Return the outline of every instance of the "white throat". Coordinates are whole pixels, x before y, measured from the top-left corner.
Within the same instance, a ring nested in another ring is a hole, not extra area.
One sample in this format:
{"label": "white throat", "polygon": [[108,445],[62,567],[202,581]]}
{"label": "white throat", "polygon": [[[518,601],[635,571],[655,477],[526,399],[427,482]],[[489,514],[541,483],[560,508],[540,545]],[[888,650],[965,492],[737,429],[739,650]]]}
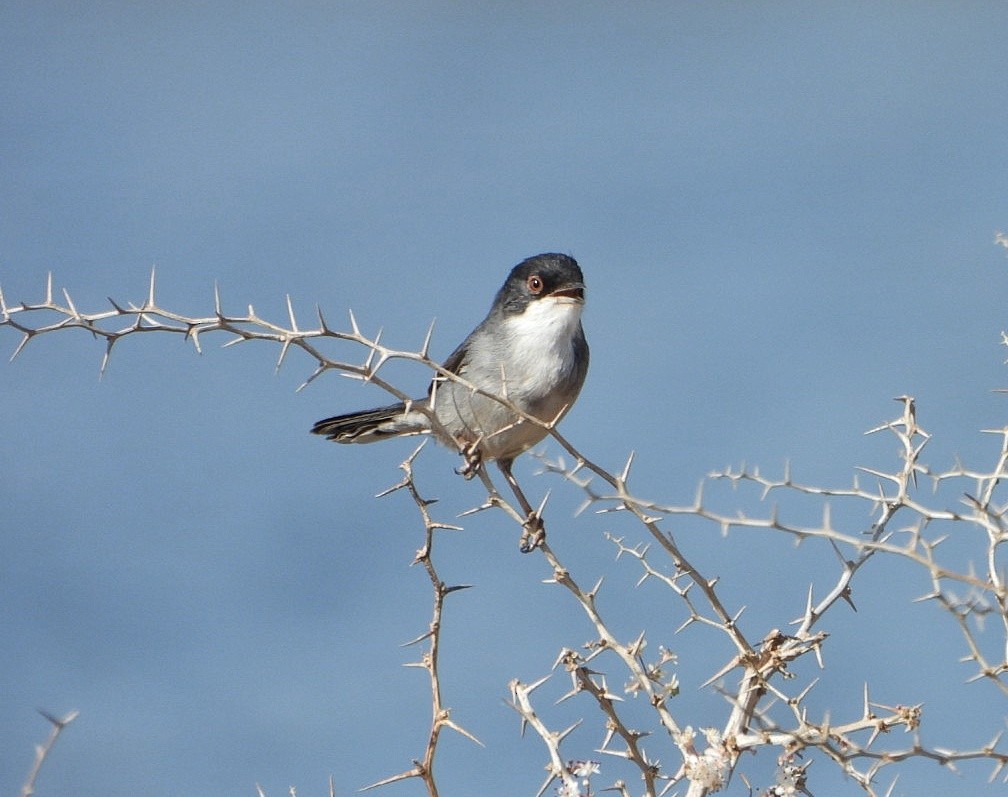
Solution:
{"label": "white throat", "polygon": [[579,328],[583,304],[568,297],[546,297],[530,303],[520,315],[506,317],[503,327],[506,344],[515,362],[521,363],[520,373],[505,373],[509,395],[515,398],[526,396],[545,385],[555,385],[559,375],[569,372],[574,366],[573,340]]}

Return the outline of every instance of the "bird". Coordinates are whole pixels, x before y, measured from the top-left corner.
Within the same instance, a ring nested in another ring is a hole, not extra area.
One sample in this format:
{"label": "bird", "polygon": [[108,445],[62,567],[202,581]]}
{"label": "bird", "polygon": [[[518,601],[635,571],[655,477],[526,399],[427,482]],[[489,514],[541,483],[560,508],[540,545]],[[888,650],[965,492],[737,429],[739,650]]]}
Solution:
{"label": "bird", "polygon": [[[432,378],[426,397],[326,418],[315,423],[310,431],[338,443],[369,443],[400,436],[431,434],[441,443],[457,450],[465,459],[459,472],[468,479],[479,473],[484,462],[495,461],[525,513],[521,549],[526,552],[539,546],[546,534],[541,520],[524,495],[511,470],[515,458],[541,441],[551,427],[570,411],[585,382],[589,364],[589,349],[581,321],[585,300],[585,285],[582,270],[573,257],[557,253],[544,253],[527,258],[513,267],[494,299],[487,316],[444,361],[442,370],[459,378],[459,382],[439,372]],[[538,422],[527,420],[497,400],[504,399]]]}

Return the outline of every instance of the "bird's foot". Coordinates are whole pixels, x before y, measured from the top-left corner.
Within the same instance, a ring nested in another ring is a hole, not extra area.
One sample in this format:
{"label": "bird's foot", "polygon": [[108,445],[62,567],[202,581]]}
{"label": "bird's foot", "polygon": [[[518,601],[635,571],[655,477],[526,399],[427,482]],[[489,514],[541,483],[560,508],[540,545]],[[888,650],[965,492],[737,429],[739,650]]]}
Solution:
{"label": "bird's foot", "polygon": [[482,453],[476,443],[467,443],[459,441],[459,450],[464,460],[462,468],[456,469],[456,473],[460,475],[467,480],[472,479],[479,471],[482,465]]}
{"label": "bird's foot", "polygon": [[523,525],[523,529],[519,544],[519,548],[522,553],[529,553],[540,547],[545,540],[546,535],[543,521],[537,511],[530,512]]}

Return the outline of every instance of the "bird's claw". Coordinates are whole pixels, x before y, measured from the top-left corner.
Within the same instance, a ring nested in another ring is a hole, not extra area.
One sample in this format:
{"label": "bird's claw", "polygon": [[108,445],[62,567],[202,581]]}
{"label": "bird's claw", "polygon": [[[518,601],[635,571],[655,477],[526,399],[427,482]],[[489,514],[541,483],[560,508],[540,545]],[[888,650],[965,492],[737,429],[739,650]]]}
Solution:
{"label": "bird's claw", "polygon": [[461,468],[456,469],[456,473],[460,475],[466,480],[470,480],[478,473],[482,463],[482,453],[476,443],[466,443],[459,441],[459,451],[463,458],[464,462]]}
{"label": "bird's claw", "polygon": [[519,548],[522,553],[529,553],[540,547],[545,540],[546,535],[543,521],[537,512],[533,511],[528,516],[523,525],[523,529],[519,544]]}

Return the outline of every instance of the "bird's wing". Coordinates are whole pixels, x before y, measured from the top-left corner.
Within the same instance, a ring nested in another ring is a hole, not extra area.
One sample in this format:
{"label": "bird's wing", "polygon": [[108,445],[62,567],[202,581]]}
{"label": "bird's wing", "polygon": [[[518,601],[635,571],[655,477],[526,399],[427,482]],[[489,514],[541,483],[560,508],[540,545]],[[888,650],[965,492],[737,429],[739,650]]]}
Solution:
{"label": "bird's wing", "polygon": [[[442,367],[449,372],[458,375],[463,375],[465,368],[465,363],[471,336],[456,348],[442,364]],[[437,374],[432,380],[428,391],[428,395],[432,394],[436,384],[447,381],[443,375]]]}
{"label": "bird's wing", "polygon": [[466,356],[468,339],[464,344],[460,345],[443,363],[443,368],[454,374],[462,374],[464,363]]}
{"label": "bird's wing", "polygon": [[[463,345],[456,349],[442,365],[445,370],[453,374],[462,374],[466,366],[466,344]],[[434,374],[434,378],[430,380],[430,386],[427,390],[427,396],[431,395],[438,384],[449,381],[441,374]]]}

